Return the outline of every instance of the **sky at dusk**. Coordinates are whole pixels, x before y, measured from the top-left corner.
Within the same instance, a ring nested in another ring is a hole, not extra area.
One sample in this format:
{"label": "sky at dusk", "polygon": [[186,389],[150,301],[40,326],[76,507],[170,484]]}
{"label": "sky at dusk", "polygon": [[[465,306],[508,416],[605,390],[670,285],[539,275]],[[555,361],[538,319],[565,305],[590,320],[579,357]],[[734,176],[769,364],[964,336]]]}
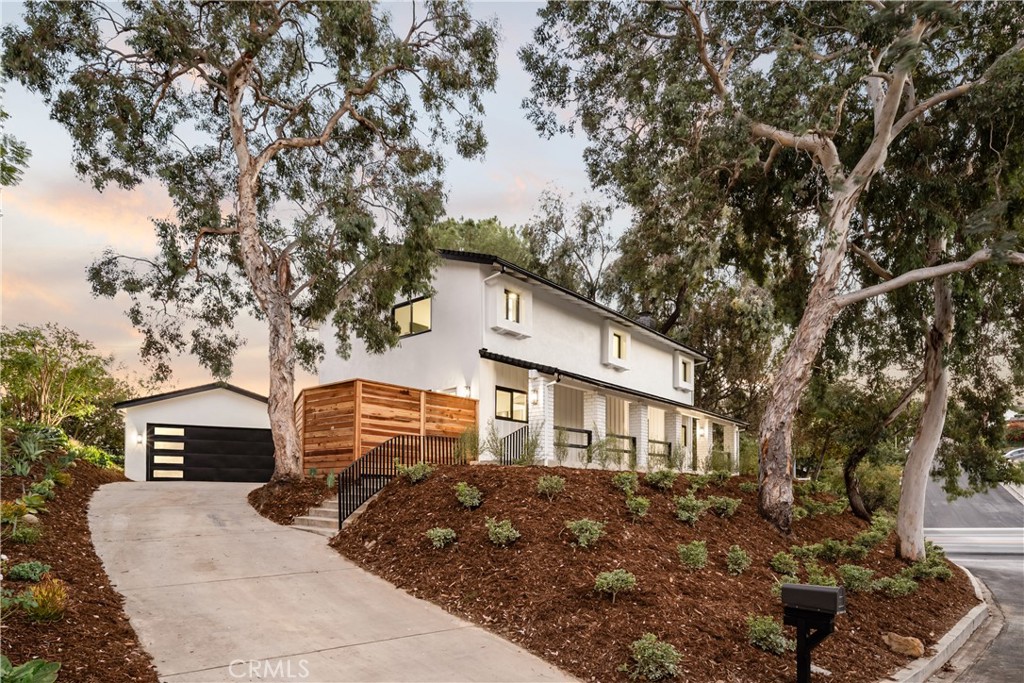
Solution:
{"label": "sky at dusk", "polygon": [[[140,338],[123,314],[128,298],[94,299],[86,278],[86,267],[108,246],[121,253],[144,256],[155,253],[155,236],[150,219],[174,218],[172,205],[161,185],[149,182],[129,192],[110,187],[100,194],[73,172],[71,140],[61,125],[51,121],[42,101],[16,84],[7,84],[3,103],[10,117],[6,131],[25,142],[33,154],[20,185],[2,190],[2,324],[7,327],[55,322],[73,329],[133,371],[141,371],[138,355]],[[572,193],[578,201],[587,193],[589,187],[582,161],[583,141],[571,138],[541,139],[526,119],[520,104],[529,91],[529,79],[517,59],[517,50],[529,40],[540,3],[475,3],[474,12],[481,17],[497,16],[502,26],[497,90],[486,97],[485,131],[489,144],[485,160],[467,161],[452,155],[446,176],[449,195],[447,214],[454,217],[481,218],[496,216],[506,224],[523,223],[534,214],[539,193],[550,188]],[[264,394],[267,389],[266,332],[261,323],[249,319],[238,325],[249,342],[237,355],[232,383]],[[186,387],[213,380],[194,358],[183,356],[174,361],[175,375],[165,389]],[[0,8],[3,24],[20,21],[22,6],[4,2]],[[315,377],[299,371],[298,389],[315,383]]]}

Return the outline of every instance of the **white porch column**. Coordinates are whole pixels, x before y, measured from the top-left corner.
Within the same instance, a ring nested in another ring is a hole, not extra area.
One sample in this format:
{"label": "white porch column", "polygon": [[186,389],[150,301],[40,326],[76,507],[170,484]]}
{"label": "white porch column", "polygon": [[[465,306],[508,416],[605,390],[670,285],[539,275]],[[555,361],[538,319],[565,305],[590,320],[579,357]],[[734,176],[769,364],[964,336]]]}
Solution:
{"label": "white porch column", "polygon": [[629,403],[629,435],[636,438],[637,470],[646,471],[648,466],[649,440],[648,406],[636,401]]}
{"label": "white porch column", "polygon": [[605,395],[592,391],[585,391],[583,395],[583,428],[592,431],[592,441],[596,442],[605,438],[607,431],[607,400]]}
{"label": "white porch column", "polygon": [[734,445],[733,456],[733,473],[739,474],[740,470],[740,430],[738,426],[734,425],[732,427],[734,439],[733,440]]}
{"label": "white porch column", "polygon": [[674,409],[669,409],[665,411],[664,424],[665,438],[671,445],[673,457],[676,463],[681,463],[681,459],[685,453],[685,445],[681,440],[681,435],[684,417]]}
{"label": "white porch column", "polygon": [[709,420],[705,418],[698,418],[695,421],[697,431],[696,456],[697,472],[705,472],[709,469],[710,447],[712,437],[711,432],[711,425]]}
{"label": "white porch column", "polygon": [[529,409],[529,426],[531,439],[536,438],[538,445],[536,457],[539,464],[552,464],[554,456],[554,388],[553,379],[538,374],[529,379],[528,401],[530,402]]}

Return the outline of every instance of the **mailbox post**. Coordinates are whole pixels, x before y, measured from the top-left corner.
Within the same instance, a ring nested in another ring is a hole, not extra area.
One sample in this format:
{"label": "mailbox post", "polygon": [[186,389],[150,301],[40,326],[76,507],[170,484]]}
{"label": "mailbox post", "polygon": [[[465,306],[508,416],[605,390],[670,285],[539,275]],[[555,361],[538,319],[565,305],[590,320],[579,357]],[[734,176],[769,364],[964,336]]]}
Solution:
{"label": "mailbox post", "polygon": [[830,587],[794,584],[783,584],[781,594],[784,610],[784,625],[797,627],[797,683],[810,683],[811,651],[834,631],[834,615],[846,613],[845,589],[841,587]]}

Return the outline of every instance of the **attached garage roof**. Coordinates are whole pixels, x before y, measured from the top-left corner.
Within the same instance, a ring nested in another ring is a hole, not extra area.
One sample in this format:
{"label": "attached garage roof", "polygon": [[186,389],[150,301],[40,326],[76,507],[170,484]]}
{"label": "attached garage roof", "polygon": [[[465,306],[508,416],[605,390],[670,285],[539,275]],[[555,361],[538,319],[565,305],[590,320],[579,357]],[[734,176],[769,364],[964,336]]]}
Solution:
{"label": "attached garage roof", "polygon": [[114,408],[119,409],[128,408],[191,395],[218,389],[224,389],[264,403],[268,403],[268,398],[225,382],[215,382],[203,385],[121,402],[114,404]]}

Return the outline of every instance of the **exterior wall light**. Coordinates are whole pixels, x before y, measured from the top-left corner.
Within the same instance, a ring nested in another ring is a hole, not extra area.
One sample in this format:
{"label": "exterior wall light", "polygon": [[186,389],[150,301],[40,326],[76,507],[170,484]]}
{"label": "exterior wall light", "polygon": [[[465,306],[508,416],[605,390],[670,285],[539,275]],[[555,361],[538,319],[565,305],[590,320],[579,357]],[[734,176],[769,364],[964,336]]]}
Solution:
{"label": "exterior wall light", "polygon": [[537,406],[540,402],[540,392],[536,386],[531,386],[529,389],[529,398],[531,405]]}
{"label": "exterior wall light", "polygon": [[469,398],[471,395],[471,387],[467,385],[457,388],[457,396],[464,398]]}
{"label": "exterior wall light", "polygon": [[142,445],[143,441],[143,437],[141,433],[136,433],[135,440],[136,445]]}

